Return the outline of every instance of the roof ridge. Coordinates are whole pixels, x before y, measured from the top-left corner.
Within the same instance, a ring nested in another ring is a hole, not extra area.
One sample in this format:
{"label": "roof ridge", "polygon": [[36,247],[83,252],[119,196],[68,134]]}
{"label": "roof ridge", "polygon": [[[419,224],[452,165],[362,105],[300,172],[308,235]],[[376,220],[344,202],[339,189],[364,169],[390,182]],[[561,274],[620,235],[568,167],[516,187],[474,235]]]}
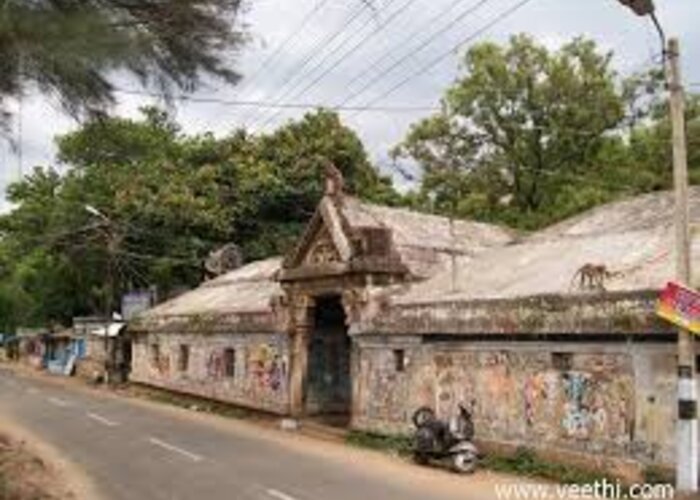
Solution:
{"label": "roof ridge", "polygon": [[637,233],[647,233],[662,230],[669,230],[674,226],[670,223],[666,225],[658,225],[650,227],[624,229],[613,231],[600,229],[596,231],[571,234],[560,233],[546,234],[538,232],[533,233],[514,243],[517,245],[533,243],[540,243],[565,240],[571,240],[606,237]]}
{"label": "roof ridge", "polygon": [[208,281],[200,283],[199,287],[205,287],[214,288],[220,285],[236,282],[245,282],[268,281],[272,278],[266,274],[272,275],[274,271],[267,273],[260,271],[257,276],[241,277],[235,277],[235,274],[239,273],[239,274],[246,270],[246,268],[250,269],[263,263],[269,263],[271,266],[274,261],[279,261],[280,267],[283,257],[281,256],[274,256],[251,261],[235,269],[229,271]]}
{"label": "roof ridge", "polygon": [[[461,224],[469,224],[500,229],[507,232],[511,232],[513,236],[520,234],[520,230],[503,224],[475,220],[470,218],[454,217],[426,212],[410,208],[409,207],[384,205],[363,200],[355,196],[345,196],[345,198],[358,203],[363,208],[370,207],[395,212],[400,212],[412,216],[417,216],[421,217],[439,219],[447,223],[451,220],[456,223]],[[366,212],[381,223],[387,225],[370,212]]]}

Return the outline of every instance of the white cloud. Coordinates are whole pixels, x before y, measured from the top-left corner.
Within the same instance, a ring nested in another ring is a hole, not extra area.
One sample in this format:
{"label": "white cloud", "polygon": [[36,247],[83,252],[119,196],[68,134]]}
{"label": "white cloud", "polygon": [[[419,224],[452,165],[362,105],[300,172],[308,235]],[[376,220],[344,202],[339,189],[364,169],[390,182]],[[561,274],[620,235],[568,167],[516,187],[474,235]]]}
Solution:
{"label": "white cloud", "polygon": [[[325,69],[349,48],[371,33],[371,39],[308,92],[295,97],[293,93],[284,100],[336,105],[368,80],[368,76],[349,87],[348,83],[380,56],[391,50],[382,67],[386,67],[418,44],[426,37],[477,1],[466,0],[456,5],[451,12],[426,28],[425,24],[455,0],[374,0],[376,10],[359,15],[342,35],[313,52],[317,61],[347,38],[347,45],[321,66]],[[648,20],[636,17],[615,0],[534,0],[527,7],[479,38],[503,41],[512,33],[529,32],[551,48],[579,35],[594,38],[604,48],[615,51],[617,67],[623,72],[638,68],[659,51],[656,34]],[[291,78],[312,49],[349,20],[362,0],[329,0],[305,28],[296,33],[280,56],[251,82],[244,79],[239,88],[221,88],[213,82],[200,94],[228,100],[240,99],[273,101],[280,97],[280,90],[296,81]],[[280,2],[251,0],[245,20],[250,26],[252,41],[242,52],[237,68],[245,75],[253,75],[270,54],[289,36],[311,9],[323,0],[291,0]],[[416,71],[511,5],[516,0],[492,0],[474,14],[465,17],[435,42],[420,51],[412,51],[412,57],[367,92],[347,104],[362,105],[411,73]],[[77,126],[45,101],[32,99],[23,109],[24,134],[22,139],[25,171],[32,165],[50,163],[54,153],[52,137]],[[399,141],[411,123],[423,113],[361,113],[343,112],[343,118],[359,133],[375,160],[384,164],[388,147]],[[694,29],[694,20],[700,19],[700,3],[696,0],[657,0],[659,16],[670,33],[679,36],[683,49],[685,74],[688,81],[700,81],[700,68],[690,63],[700,57],[700,34]],[[178,106],[177,117],[187,132],[213,131],[217,135],[224,135],[242,123],[244,118],[256,117],[258,125],[274,112],[190,102]],[[387,106],[429,106],[437,103],[442,91],[456,76],[457,56],[453,55],[431,71],[416,78],[380,103]],[[0,151],[3,185],[16,178],[17,155],[4,144]],[[153,100],[121,95],[117,113],[134,115],[139,106]],[[303,115],[302,110],[284,110],[270,126]],[[319,69],[297,87],[302,88],[323,69]],[[392,18],[392,11],[406,5],[405,12]],[[315,66],[308,63],[306,71]]]}

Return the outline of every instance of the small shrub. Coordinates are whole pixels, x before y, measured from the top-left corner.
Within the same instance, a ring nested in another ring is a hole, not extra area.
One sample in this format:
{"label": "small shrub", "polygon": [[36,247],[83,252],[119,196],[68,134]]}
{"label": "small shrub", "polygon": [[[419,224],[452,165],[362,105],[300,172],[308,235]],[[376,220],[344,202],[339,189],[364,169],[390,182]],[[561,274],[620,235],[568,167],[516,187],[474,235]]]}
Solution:
{"label": "small shrub", "polygon": [[643,471],[643,475],[645,483],[650,484],[656,485],[661,484],[675,484],[675,475],[672,471],[668,469],[655,466],[647,466]]}

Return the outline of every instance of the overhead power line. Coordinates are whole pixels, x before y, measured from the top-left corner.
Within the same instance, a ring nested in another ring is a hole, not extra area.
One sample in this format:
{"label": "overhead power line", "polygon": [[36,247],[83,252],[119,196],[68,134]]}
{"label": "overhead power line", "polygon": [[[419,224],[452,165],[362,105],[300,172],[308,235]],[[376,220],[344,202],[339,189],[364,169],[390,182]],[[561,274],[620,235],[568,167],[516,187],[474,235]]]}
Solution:
{"label": "overhead power line", "polygon": [[[175,100],[207,104],[216,104],[224,106],[278,109],[302,109],[311,110],[325,107],[318,103],[278,103],[248,100],[230,100],[213,97],[202,97],[183,95],[185,94],[174,97]],[[349,106],[336,108],[343,111],[357,111],[394,112],[405,112],[438,111],[438,106],[379,106],[368,109],[358,106]],[[161,97],[160,93],[131,89],[115,88],[115,92],[127,95],[131,95],[157,98]]]}
{"label": "overhead power line", "polygon": [[[429,30],[441,18],[449,13],[458,5],[465,0],[453,0],[450,4],[423,23],[415,30],[410,32],[404,37],[399,40],[394,46],[401,48],[407,46],[410,42],[416,38],[417,34]],[[366,68],[353,77],[347,84],[347,88],[351,88],[354,83],[360,80],[365,76],[374,70],[379,68],[384,61],[391,59],[394,54],[393,50],[388,50]]]}
{"label": "overhead power line", "polygon": [[[377,103],[395,92],[413,79],[429,71],[456,52],[464,45],[471,42],[476,39],[484,33],[520,10],[534,0],[521,0],[509,8],[502,12],[494,19],[475,32],[463,39],[448,50],[441,54],[439,56],[406,77],[375,98],[372,99],[361,106],[362,110],[355,112],[355,114],[363,112],[365,108],[369,109]],[[341,106],[347,103],[350,99],[346,99]]]}
{"label": "overhead power line", "polygon": [[358,90],[353,92],[340,103],[340,107],[360,96],[372,87],[384,77],[403,64],[415,56],[416,53],[423,50],[467,17],[475,12],[492,0],[479,0],[453,19],[447,24],[424,40],[417,46],[411,49],[403,56],[371,79]]}
{"label": "overhead power line", "polygon": [[283,53],[284,49],[291,43],[293,39],[301,34],[311,20],[330,0],[320,0],[306,15],[298,25],[294,27],[287,37],[277,46],[275,50],[268,55],[253,73],[252,75],[244,79],[243,84],[239,91],[240,95],[249,88],[258,76],[263,73],[278,56]]}
{"label": "overhead power line", "polygon": [[[352,46],[338,57],[336,61],[318,75],[310,82],[299,91],[292,95],[291,99],[297,99],[301,97],[312,89],[329,74],[344,63],[367,43],[383,31],[398,17],[407,11],[417,0],[407,0],[383,20],[381,24],[367,35],[361,38]],[[279,111],[267,119],[260,128],[263,128],[283,112]],[[333,55],[337,51],[333,50],[329,55]],[[393,4],[394,0],[390,0],[388,5]],[[323,60],[316,66],[320,68]],[[343,47],[341,45],[335,48]]]}
{"label": "overhead power line", "polygon": [[[329,46],[339,36],[364,12],[369,8],[364,2],[360,2],[350,14],[350,16],[340,28],[334,32],[328,34],[313,45],[306,55],[299,63],[295,65],[288,71],[284,73],[281,79],[283,83],[282,90],[286,88],[290,82],[294,81],[297,75],[306,68],[311,61],[317,56],[322,53],[325,48]],[[245,124],[250,117],[249,113],[240,120]],[[275,100],[281,101],[280,98]]]}

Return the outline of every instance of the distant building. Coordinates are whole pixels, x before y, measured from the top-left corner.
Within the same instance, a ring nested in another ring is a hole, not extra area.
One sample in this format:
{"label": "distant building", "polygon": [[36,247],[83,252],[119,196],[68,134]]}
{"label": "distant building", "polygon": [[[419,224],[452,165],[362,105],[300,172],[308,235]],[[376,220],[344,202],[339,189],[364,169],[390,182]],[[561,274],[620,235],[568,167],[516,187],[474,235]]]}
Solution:
{"label": "distant building", "polygon": [[16,344],[17,346],[16,337],[12,334],[4,333],[0,333],[0,361],[4,361],[9,360],[14,357],[16,357]]}
{"label": "distant building", "polygon": [[65,329],[57,332],[52,332],[46,335],[42,338],[45,348],[44,361],[44,365],[48,372],[58,375],[63,375],[68,376],[72,375],[79,360],[83,358],[85,354],[85,339],[80,336],[76,336],[72,329]]}
{"label": "distant building", "polygon": [[92,380],[102,380],[106,368],[110,371],[111,381],[122,381],[127,377],[131,361],[131,347],[130,340],[125,330],[126,324],[125,322],[98,316],[88,316],[73,318],[73,334],[84,342],[84,349],[76,368],[76,372],[80,377]]}
{"label": "distant building", "polygon": [[44,368],[46,364],[46,359],[47,347],[44,339],[50,332],[50,328],[29,328],[21,327],[17,329],[16,345],[15,347],[17,355],[16,357],[18,361],[26,365],[36,368]]}
{"label": "distant building", "polygon": [[[352,428],[384,432],[408,432],[412,412],[421,405],[432,405],[442,417],[454,413],[457,403],[475,401],[477,437],[493,445],[528,446],[565,459],[606,466],[636,464],[673,465],[676,398],[675,331],[654,316],[655,295],[673,275],[673,199],[669,193],[655,193],[601,207],[539,232],[525,236],[497,226],[449,219],[361,202],[329,186],[296,249],[285,257],[250,263],[144,313],[129,325],[134,338],[131,380],[287,415],[346,415]],[[700,218],[700,188],[691,189],[692,217]]]}

